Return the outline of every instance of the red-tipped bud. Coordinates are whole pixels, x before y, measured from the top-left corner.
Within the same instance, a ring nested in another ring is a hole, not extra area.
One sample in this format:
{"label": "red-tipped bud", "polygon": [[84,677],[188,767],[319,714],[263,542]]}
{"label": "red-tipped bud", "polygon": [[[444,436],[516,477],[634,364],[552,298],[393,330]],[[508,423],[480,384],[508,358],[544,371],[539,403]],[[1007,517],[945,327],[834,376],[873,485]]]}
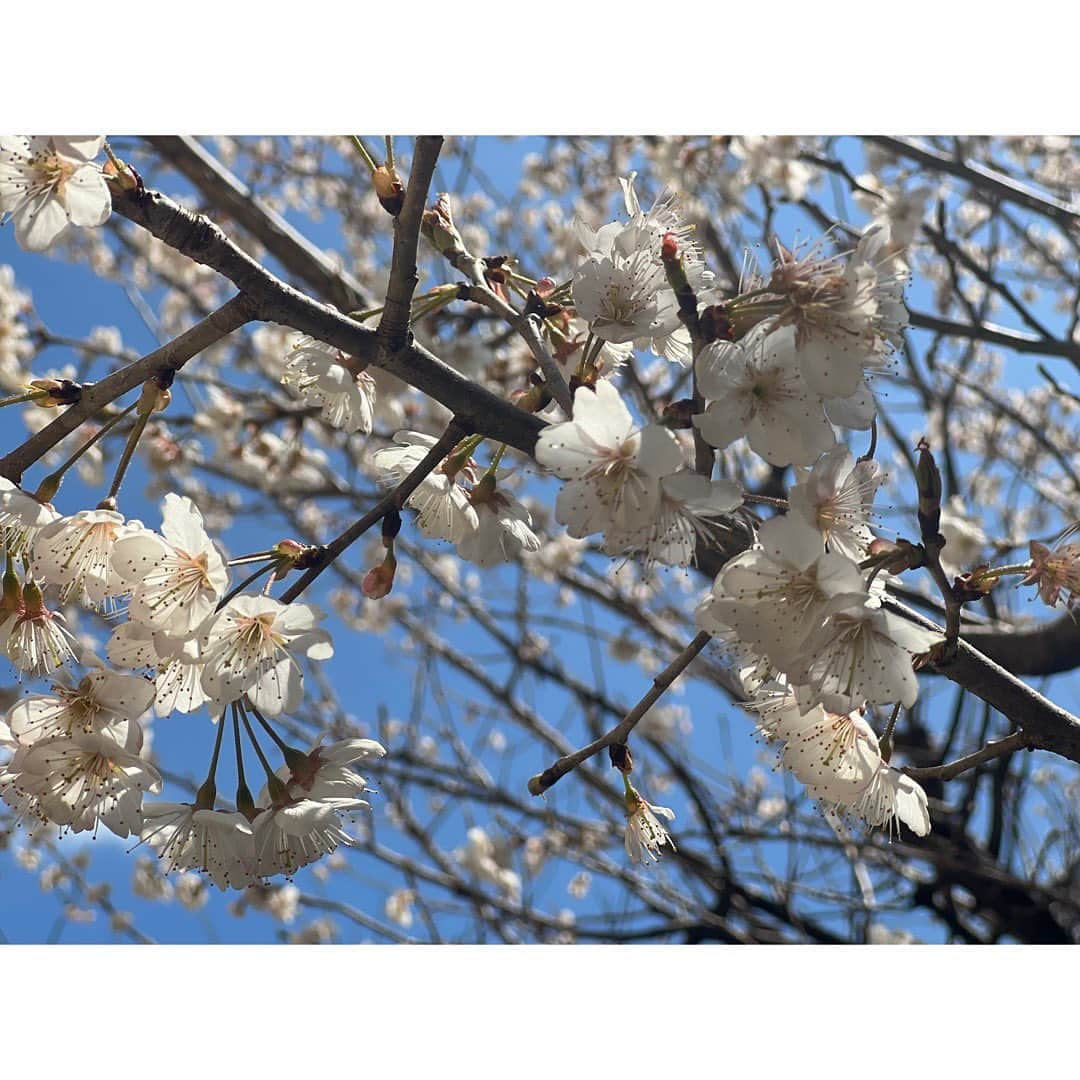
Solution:
{"label": "red-tipped bud", "polygon": [[667,233],[662,237],[661,252],[661,259],[665,262],[675,262],[679,257],[678,238],[672,233]]}
{"label": "red-tipped bud", "polygon": [[383,563],[367,572],[362,579],[362,590],[365,597],[374,600],[382,599],[391,592],[395,577],[397,561],[391,548],[387,552]]}

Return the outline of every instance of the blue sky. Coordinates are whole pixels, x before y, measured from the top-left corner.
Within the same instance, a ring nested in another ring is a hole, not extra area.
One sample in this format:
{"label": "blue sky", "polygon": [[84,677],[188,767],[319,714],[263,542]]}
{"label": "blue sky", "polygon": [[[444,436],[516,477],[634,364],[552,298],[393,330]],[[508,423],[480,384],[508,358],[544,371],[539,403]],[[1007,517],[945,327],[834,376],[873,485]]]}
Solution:
{"label": "blue sky", "polygon": [[[39,316],[54,332],[80,338],[101,324],[120,327],[127,347],[146,352],[158,344],[120,287],[97,279],[88,269],[18,251],[10,228],[0,229],[0,262],[14,266],[19,285],[32,293]],[[176,904],[146,903],[130,893],[134,860],[125,850],[131,845],[103,833],[94,842],[73,836],[62,841],[62,850],[69,859],[85,845],[93,850],[92,881],[110,880],[115,906],[135,913],[138,927],[161,942],[259,942],[276,940],[281,926],[256,911],[239,920],[226,910],[234,895],[213,894],[210,904],[196,915],[181,912]],[[384,640],[354,633],[331,616],[337,654],[324,668],[357,720],[374,728],[379,707],[392,717],[408,718],[413,707],[412,660],[400,652],[397,631]],[[0,932],[11,942],[41,942],[61,931],[64,943],[116,941],[103,916],[87,926],[58,922],[54,894],[43,894],[34,875],[15,866],[9,855],[0,856]],[[685,750],[694,757],[745,774],[766,760],[751,737],[749,721],[718,692],[693,682],[673,700],[690,707],[694,725]],[[174,772],[198,775],[208,754],[214,731],[203,715],[158,720],[154,727],[155,747]],[[382,869],[374,860],[361,854],[352,858],[350,876],[333,878],[329,894],[380,917],[387,890]],[[478,146],[478,159],[496,184],[515,184],[521,153],[542,147],[542,140],[485,140]],[[560,730],[573,730],[578,719],[576,704],[526,675],[517,692]],[[647,688],[648,678],[636,665],[624,665],[605,659],[605,693],[627,706]],[[593,657],[569,638],[561,649],[563,630],[543,627],[567,669],[587,683],[598,679]],[[160,520],[157,507],[142,495],[146,476],[137,460],[128,483],[125,512],[156,527]],[[552,911],[575,906],[565,889],[573,866],[546,872],[536,899]],[[267,533],[258,523],[238,522],[225,537],[231,555],[266,547]],[[552,753],[540,745],[520,753],[508,767],[523,789],[527,776],[551,763]],[[444,816],[435,839],[447,849],[462,843],[470,821],[460,814]],[[517,584],[517,571],[506,569],[483,577],[484,597],[512,596]],[[93,504],[100,495],[71,480],[57,501],[65,513]],[[924,681],[924,708],[945,711],[951,704],[953,689],[941,680]],[[0,410],[0,446],[7,450],[24,432],[15,409]],[[490,640],[479,630],[455,631],[454,643],[484,657],[492,652]],[[499,720],[460,721],[463,741],[481,746]],[[586,807],[571,777],[552,793],[553,804],[577,811]],[[460,706],[476,693],[465,677],[450,674],[443,688],[448,700]],[[337,244],[332,216],[317,225],[297,220],[314,241],[331,248]],[[1050,691],[1064,707],[1076,709],[1079,704],[1075,680],[1056,680]],[[1035,379],[1032,364],[1010,362],[1009,378],[1022,387]],[[916,280],[909,295],[912,304],[929,309],[928,287]],[[367,940],[365,930],[338,919],[343,941]],[[316,894],[325,890],[308,870],[297,876],[298,886]],[[56,348],[45,353],[45,361],[58,366],[75,359],[68,350]],[[599,630],[614,630],[620,625],[598,608],[591,613]],[[917,915],[900,923],[917,933],[930,932],[927,920]],[[521,740],[517,731],[505,723],[501,727],[513,744]],[[689,820],[688,808],[676,805],[677,823]],[[437,183],[453,188],[453,173],[437,178]],[[776,224],[782,232],[788,211],[781,207]],[[184,187],[170,175],[168,191]],[[436,704],[429,699],[422,710],[435,714]],[[376,795],[374,812],[378,828],[381,811]],[[623,901],[614,895],[607,899],[615,907]]]}

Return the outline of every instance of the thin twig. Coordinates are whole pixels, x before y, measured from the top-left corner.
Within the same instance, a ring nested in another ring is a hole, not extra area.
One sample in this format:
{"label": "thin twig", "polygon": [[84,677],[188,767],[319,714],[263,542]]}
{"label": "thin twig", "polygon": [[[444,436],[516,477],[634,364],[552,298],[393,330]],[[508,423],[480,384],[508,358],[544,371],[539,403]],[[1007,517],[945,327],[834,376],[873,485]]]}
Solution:
{"label": "thin twig", "polygon": [[711,635],[702,630],[687,646],[670,665],[654,678],[651,688],[618,725],[582,749],[558,759],[552,766],[529,780],[528,788],[532,795],[542,795],[565,775],[606,747],[624,742],[636,725],[683,671],[711,640]]}
{"label": "thin twig", "polygon": [[319,560],[304,573],[280,598],[282,603],[290,603],[305,591],[323,571],[335,561],[348,547],[392,510],[400,510],[409,496],[432,471],[443,461],[454,447],[469,431],[455,418],[449,424],[443,434],[408,476],[382,499],[367,513],[325,547]]}
{"label": "thin twig", "polygon": [[916,780],[938,779],[950,780],[987,762],[1032,745],[1031,737],[1022,730],[1018,730],[1000,740],[988,743],[978,751],[950,763],[939,766],[918,768],[914,767],[905,767],[899,770]]}

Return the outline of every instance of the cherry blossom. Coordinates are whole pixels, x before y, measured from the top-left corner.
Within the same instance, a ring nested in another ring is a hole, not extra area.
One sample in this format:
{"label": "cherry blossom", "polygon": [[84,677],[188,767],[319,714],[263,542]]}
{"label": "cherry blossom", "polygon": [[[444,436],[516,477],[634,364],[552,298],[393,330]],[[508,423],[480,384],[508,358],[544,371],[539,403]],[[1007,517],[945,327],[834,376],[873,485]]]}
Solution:
{"label": "cherry blossom", "polygon": [[328,423],[348,433],[371,433],[376,399],[375,380],[365,371],[354,375],[341,362],[341,353],[331,346],[310,337],[303,337],[286,358],[285,370],[281,378],[282,384],[294,390],[306,401],[322,407],[322,414]]}
{"label": "cherry blossom", "polygon": [[327,659],[334,654],[329,634],[316,626],[323,616],[318,608],[304,603],[283,604],[268,596],[240,595],[232,599],[214,618],[205,632],[202,660],[203,664],[202,687],[209,700],[218,708],[247,695],[253,704],[269,716],[296,710],[302,700],[303,678],[297,657],[304,656],[313,660]]}
{"label": "cherry blossom", "polygon": [[170,492],[162,504],[162,536],[144,529],[116,540],[111,553],[111,568],[131,592],[129,618],[177,638],[186,638],[212,615],[228,584],[228,572],[224,560],[205,532],[202,515],[191,499]]}
{"label": "cherry blossom", "polygon": [[[443,539],[458,544],[479,527],[478,516],[463,481],[476,479],[476,464],[469,459],[453,477],[440,468],[429,473],[407,499],[405,505],[418,510],[417,525],[425,535],[435,539]],[[374,454],[372,459],[381,483],[387,487],[396,487],[414,471],[438,440],[418,432],[402,431],[393,436],[396,446],[383,448]]]}
{"label": "cherry blossom", "polygon": [[255,872],[254,830],[241,813],[222,811],[193,804],[161,801],[144,803],[142,809],[143,824],[140,838],[156,849],[167,872],[196,870],[208,875],[219,889],[240,889],[258,882]]}
{"label": "cherry blossom", "polygon": [[14,220],[16,241],[28,251],[44,251],[72,225],[83,227],[99,227],[109,218],[112,206],[110,192],[99,167],[92,163],[104,145],[104,136],[0,136],[0,211]]}
{"label": "cherry blossom", "polygon": [[874,537],[869,524],[875,494],[883,478],[879,464],[872,460],[854,461],[847,447],[839,445],[823,454],[810,470],[801,474],[799,482],[790,489],[788,497],[791,508],[821,533],[827,548],[857,561],[862,559]]}
{"label": "cherry blossom", "polygon": [[573,420],[547,426],[540,434],[536,448],[536,460],[566,482],[556,500],[556,520],[567,526],[570,536],[578,538],[610,529],[633,533],[649,524],[659,503],[661,478],[677,471],[682,466],[682,453],[672,433],[654,424],[639,430],[614,386],[603,380],[593,388],[581,387],[575,394]]}
{"label": "cherry blossom", "polygon": [[60,515],[52,506],[33,497],[4,477],[0,477],[0,543],[10,555],[14,556],[25,550],[31,550],[34,542],[41,529],[59,519]]}
{"label": "cherry blossom", "polygon": [[795,328],[798,357],[808,387],[824,398],[846,398],[858,391],[865,370],[879,370],[887,365],[889,352],[902,344],[901,332],[908,322],[902,296],[907,273],[896,267],[889,249],[889,228],[883,224],[869,226],[848,258],[822,258],[816,249],[800,260],[781,248],[781,258],[769,282],[769,288],[783,295],[789,306],[779,318],[779,324]]}
{"label": "cherry blossom", "polygon": [[774,465],[809,464],[835,444],[835,436],[823,410],[822,399],[806,385],[796,361],[793,333],[788,329],[771,333],[765,325],[757,327],[739,343],[715,342],[703,349],[696,362],[700,390],[709,402],[705,413],[694,417],[694,424],[709,444],[722,449],[745,434],[752,449]]}
{"label": "cherry blossom", "polygon": [[123,745],[108,728],[89,733],[78,730],[69,736],[52,736],[19,748],[0,779],[0,794],[16,809],[76,833],[96,829],[100,823],[122,838],[140,831],[142,824],[140,809],[144,792],[155,793],[161,790],[162,778],[156,769],[139,756],[143,733],[133,721],[128,726]]}
{"label": "cherry blossom", "polygon": [[61,518],[41,528],[34,542],[32,563],[35,574],[45,582],[59,587],[62,600],[84,593],[94,605],[101,606],[107,598],[119,596],[127,591],[127,585],[111,565],[110,560],[114,545],[123,538],[143,531],[140,522],[125,523],[125,517],[113,509],[82,510],[73,515]]}
{"label": "cherry blossom", "polygon": [[32,695],[18,702],[7,715],[10,728],[23,746],[42,739],[60,735],[67,736],[77,731],[94,732],[108,726],[121,731],[124,722],[138,720],[150,707],[155,695],[154,685],[143,677],[121,674],[97,665],[74,686],[64,682],[55,683],[52,695]]}
{"label": "cherry blossom", "polygon": [[676,814],[671,809],[648,803],[629,782],[624,775],[625,793],[624,799],[627,818],[625,833],[625,851],[632,861],[647,864],[658,861],[666,844],[674,851],[677,847],[667,830],[658,819],[673,820]]}
{"label": "cherry blossom", "polygon": [[482,481],[471,491],[470,500],[477,513],[477,527],[458,542],[457,550],[460,557],[484,568],[514,560],[521,552],[534,552],[540,549],[540,541],[532,529],[532,518],[526,507],[510,493]]}

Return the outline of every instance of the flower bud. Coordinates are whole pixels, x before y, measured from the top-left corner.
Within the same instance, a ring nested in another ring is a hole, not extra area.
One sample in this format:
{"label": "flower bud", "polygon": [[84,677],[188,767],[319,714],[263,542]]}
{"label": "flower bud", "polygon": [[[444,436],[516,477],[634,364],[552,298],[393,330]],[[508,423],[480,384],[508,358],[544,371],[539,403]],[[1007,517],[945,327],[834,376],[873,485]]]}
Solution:
{"label": "flower bud", "polygon": [[102,171],[106,178],[115,182],[123,191],[133,191],[143,187],[143,182],[141,177],[131,165],[121,160],[118,166],[110,159],[103,166]]}
{"label": "flower bud", "polygon": [[392,509],[385,514],[382,520],[381,527],[381,533],[384,546],[391,547],[394,540],[398,535],[402,526],[402,521],[400,512],[396,509]]}
{"label": "flower bud", "polygon": [[876,538],[869,546],[868,555],[874,566],[883,569],[892,574],[899,574],[907,570],[916,569],[926,564],[926,550],[920,545],[916,545],[903,538],[899,538],[895,543],[882,538]]}
{"label": "flower bud", "polygon": [[687,430],[693,428],[694,403],[692,399],[682,399],[671,403],[664,408],[661,418],[662,425],[670,430]]}
{"label": "flower bud", "polygon": [[364,575],[361,585],[364,596],[373,600],[382,599],[391,592],[393,586],[397,563],[392,547],[388,549],[382,564],[370,570]]}
{"label": "flower bud", "polygon": [[929,445],[924,438],[920,440],[916,448],[919,456],[916,468],[916,478],[918,493],[918,519],[923,540],[944,547],[945,540],[940,535],[940,524],[942,489],[942,479]]}
{"label": "flower bud", "polygon": [[34,404],[42,408],[54,408],[61,405],[68,405],[77,403],[81,398],[83,389],[81,385],[69,379],[44,378],[31,381],[28,385],[30,389],[46,391],[45,395],[35,399]]}
{"label": "flower bud", "polygon": [[734,332],[735,328],[733,323],[727,314],[723,304],[715,304],[704,308],[699,315],[699,330],[703,339],[707,344],[716,341],[731,341],[735,340]]}
{"label": "flower bud", "polygon": [[400,177],[395,168],[385,164],[377,167],[372,176],[374,189],[380,203],[387,212],[395,217],[399,215],[403,206],[405,194],[405,189]]}
{"label": "flower bud", "polygon": [[540,412],[552,402],[552,396],[543,382],[534,384],[527,389],[513,391],[509,397],[512,403],[524,411],[532,413]]}
{"label": "flower bud", "polygon": [[633,771],[633,762],[632,755],[627,744],[621,743],[619,744],[611,744],[608,748],[609,759],[613,768],[617,769],[626,776]]}
{"label": "flower bud", "polygon": [[458,258],[466,255],[464,243],[453,221],[449,197],[447,193],[440,193],[435,203],[423,213],[420,230],[433,246],[452,263]]}

